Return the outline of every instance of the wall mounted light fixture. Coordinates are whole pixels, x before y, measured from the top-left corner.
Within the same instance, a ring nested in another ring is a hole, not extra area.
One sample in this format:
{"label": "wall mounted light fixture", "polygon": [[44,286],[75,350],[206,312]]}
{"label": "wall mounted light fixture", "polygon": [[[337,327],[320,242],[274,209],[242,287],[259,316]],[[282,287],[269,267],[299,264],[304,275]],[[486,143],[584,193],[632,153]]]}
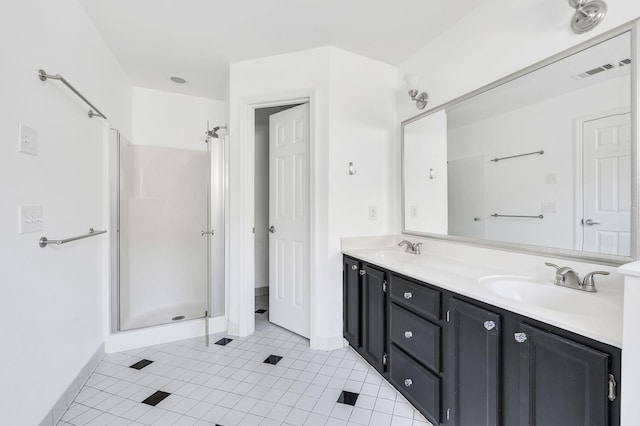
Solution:
{"label": "wall mounted light fixture", "polygon": [[576,10],[571,21],[571,27],[574,32],[579,34],[587,32],[591,30],[599,24],[605,17],[607,10],[606,4],[601,0],[568,0],[569,5]]}
{"label": "wall mounted light fixture", "polygon": [[412,100],[416,102],[417,109],[424,109],[428,102],[428,95],[424,92],[419,93],[419,89],[421,78],[419,75],[412,74],[404,75],[404,80],[407,86],[408,92]]}

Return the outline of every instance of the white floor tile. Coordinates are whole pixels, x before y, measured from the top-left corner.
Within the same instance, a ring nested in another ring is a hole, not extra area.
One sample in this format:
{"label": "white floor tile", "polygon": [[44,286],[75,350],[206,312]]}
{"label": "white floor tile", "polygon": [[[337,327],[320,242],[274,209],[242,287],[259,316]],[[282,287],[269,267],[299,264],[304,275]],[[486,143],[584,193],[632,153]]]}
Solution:
{"label": "white floor tile", "polygon": [[[252,336],[241,338],[221,334],[211,337],[212,344],[207,348],[202,338],[188,339],[109,355],[100,362],[63,417],[61,425],[108,424],[136,426],[162,424],[210,426],[217,424],[230,425],[278,425],[282,424],[307,425],[430,425],[412,406],[351,348],[341,348],[330,352],[310,350],[308,340],[268,323],[268,314],[256,314],[256,332]],[[154,408],[140,402],[160,389],[171,394]],[[359,393],[355,407],[336,402],[342,391]],[[130,365],[144,358],[154,362],[140,370],[130,369]],[[262,362],[270,355],[283,356],[276,366]],[[223,336],[234,340],[225,346],[213,344]],[[268,308],[268,296],[262,298],[264,309]]]}

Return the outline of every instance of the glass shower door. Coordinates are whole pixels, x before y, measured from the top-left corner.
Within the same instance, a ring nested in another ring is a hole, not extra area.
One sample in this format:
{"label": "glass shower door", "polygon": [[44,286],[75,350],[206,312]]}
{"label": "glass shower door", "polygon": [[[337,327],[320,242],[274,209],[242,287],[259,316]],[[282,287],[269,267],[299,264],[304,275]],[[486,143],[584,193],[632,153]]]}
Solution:
{"label": "glass shower door", "polygon": [[202,151],[163,147],[139,146],[120,141],[119,150],[119,330],[128,330],[203,317],[207,309],[208,274],[207,269],[209,234],[205,233],[208,223],[208,187],[210,179],[210,153],[205,143]]}

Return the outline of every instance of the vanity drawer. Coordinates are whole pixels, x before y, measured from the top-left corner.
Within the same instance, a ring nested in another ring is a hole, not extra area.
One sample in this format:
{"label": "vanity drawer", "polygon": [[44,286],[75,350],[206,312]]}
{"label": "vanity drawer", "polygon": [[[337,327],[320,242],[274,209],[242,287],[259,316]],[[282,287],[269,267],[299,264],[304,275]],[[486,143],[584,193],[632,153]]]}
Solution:
{"label": "vanity drawer", "polygon": [[390,288],[390,296],[396,303],[400,304],[417,313],[435,320],[440,320],[441,300],[441,295],[439,291],[427,287],[419,283],[397,275],[392,274]]}
{"label": "vanity drawer", "polygon": [[441,328],[401,307],[392,302],[390,305],[390,338],[393,343],[434,371],[440,372],[441,334]]}
{"label": "vanity drawer", "polygon": [[390,350],[389,371],[389,378],[391,383],[434,424],[440,424],[440,399],[441,379],[437,376],[431,373],[406,354],[394,344],[391,344]]}

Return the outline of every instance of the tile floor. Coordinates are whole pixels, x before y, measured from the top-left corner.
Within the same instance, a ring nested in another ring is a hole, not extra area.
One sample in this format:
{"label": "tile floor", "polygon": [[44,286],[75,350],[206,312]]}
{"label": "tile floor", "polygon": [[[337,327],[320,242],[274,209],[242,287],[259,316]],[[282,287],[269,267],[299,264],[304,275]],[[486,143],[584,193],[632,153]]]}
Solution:
{"label": "tile floor", "polygon": [[[256,309],[264,309],[264,313],[256,313],[256,333],[246,338],[227,337],[232,340],[223,345],[213,343],[226,336],[212,336],[210,348],[205,346],[203,337],[106,355],[57,425],[132,425],[220,425],[224,426],[241,425],[431,425],[413,407],[351,348],[343,348],[329,352],[310,350],[305,339],[268,322],[267,296],[256,297]],[[274,361],[280,357],[274,364],[264,362],[269,358]]]}

